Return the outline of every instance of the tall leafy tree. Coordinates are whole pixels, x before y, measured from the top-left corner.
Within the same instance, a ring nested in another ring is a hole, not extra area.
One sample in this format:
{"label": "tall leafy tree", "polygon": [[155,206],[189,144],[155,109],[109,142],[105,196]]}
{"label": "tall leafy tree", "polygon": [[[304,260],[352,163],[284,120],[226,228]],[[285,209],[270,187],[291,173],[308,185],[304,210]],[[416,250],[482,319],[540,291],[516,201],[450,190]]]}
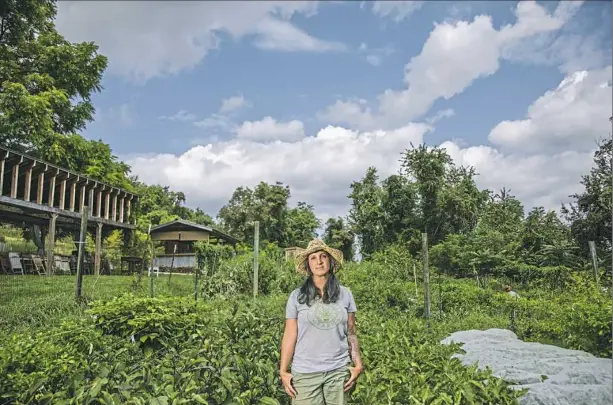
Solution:
{"label": "tall leafy tree", "polygon": [[326,225],[323,239],[326,244],[341,251],[346,261],[351,261],[353,257],[354,252],[353,248],[354,236],[350,228],[340,216],[336,218],[330,218],[326,221]]}
{"label": "tall leafy tree", "polygon": [[403,243],[408,241],[416,234],[421,222],[421,218],[418,205],[419,199],[417,187],[405,177],[401,175],[393,175],[382,181],[381,207],[384,215],[383,224],[383,239],[386,247],[397,242]]}
{"label": "tall leafy tree", "polygon": [[349,217],[350,224],[353,231],[357,236],[359,241],[360,253],[363,258],[368,258],[382,246],[384,231],[384,214],[381,204],[381,196],[382,192],[378,182],[378,175],[375,167],[368,168],[365,176],[360,181],[351,183],[351,188],[352,192],[349,196],[352,200],[352,206],[350,210]]}
{"label": "tall leafy tree", "polygon": [[[526,263],[537,265],[545,264],[550,265],[556,265],[570,262],[566,257],[573,252],[569,237],[570,235],[569,230],[561,221],[555,211],[546,212],[544,208],[540,206],[532,209],[523,222],[523,228],[521,232],[521,244],[523,259]],[[551,255],[554,252],[560,253],[565,247],[566,251],[558,257],[564,256],[565,260],[561,261]]]}
{"label": "tall leafy tree", "polygon": [[314,207],[303,202],[298,202],[297,206],[288,210],[287,215],[286,228],[285,230],[286,234],[285,238],[287,247],[292,246],[306,247],[309,241],[313,239],[317,236],[317,230],[321,225],[321,221],[315,216]]}
{"label": "tall leafy tree", "polygon": [[233,193],[228,203],[221,208],[217,215],[221,227],[230,233],[239,237],[246,241],[253,240],[254,202],[253,192],[250,188],[239,186]]}
{"label": "tall leafy tree", "polygon": [[186,206],[186,198],[183,192],[179,192],[171,191],[168,186],[153,185],[149,186],[141,182],[135,181],[135,189],[140,197],[139,204],[137,208],[138,216],[137,224],[142,232],[146,231],[149,225],[158,225],[178,219],[188,220],[203,225],[213,225],[213,219],[207,214],[198,208],[194,210]]}
{"label": "tall leafy tree", "polygon": [[55,0],[7,0],[0,3],[0,144],[48,161],[124,189],[131,189],[131,184],[128,178],[130,167],[116,158],[108,145],[96,140],[86,140],[78,134],[93,118],[95,111],[91,101],[92,94],[101,90],[102,75],[107,66],[107,58],[98,54],[98,47],[92,42],[74,43],[68,42],[56,31],[53,21],[56,14]]}
{"label": "tall leafy tree", "polygon": [[610,138],[599,142],[598,149],[594,154],[594,165],[589,174],[583,176],[581,183],[584,187],[584,191],[571,196],[575,201],[567,205],[563,205],[561,210],[564,217],[570,224],[572,236],[581,249],[582,253],[586,258],[589,254],[588,241],[594,241],[599,249],[610,253],[611,249],[612,223],[611,225],[612,199],[611,181],[613,174],[612,168],[613,148],[613,142]]}
{"label": "tall leafy tree", "polygon": [[70,144],[57,143],[58,139],[72,135],[85,128],[86,124],[92,120],[95,111],[91,101],[91,94],[101,90],[102,75],[107,66],[107,58],[97,53],[98,47],[92,42],[70,43],[57,33],[53,23],[56,13],[55,1],[45,0],[5,0],[0,6],[0,112],[0,144],[50,160],[55,157],[71,153]]}
{"label": "tall leafy tree", "polygon": [[421,212],[422,220],[421,230],[427,233],[431,244],[439,243],[444,237],[444,226],[443,213],[440,207],[440,198],[443,192],[445,185],[447,168],[452,162],[451,158],[444,149],[438,147],[430,148],[423,144],[418,147],[406,150],[401,160],[402,169],[407,177],[414,180],[419,194],[419,208]]}
{"label": "tall leafy tree", "polygon": [[220,225],[229,232],[242,238],[246,241],[253,240],[253,225],[255,220],[260,222],[260,240],[275,243],[279,246],[285,247],[305,244],[316,235],[316,229],[321,225],[315,215],[313,207],[303,202],[299,202],[296,208],[289,208],[288,201],[291,195],[290,188],[282,183],[269,184],[261,181],[253,190],[248,187],[238,187],[234,192],[228,203],[221,208],[218,214]]}

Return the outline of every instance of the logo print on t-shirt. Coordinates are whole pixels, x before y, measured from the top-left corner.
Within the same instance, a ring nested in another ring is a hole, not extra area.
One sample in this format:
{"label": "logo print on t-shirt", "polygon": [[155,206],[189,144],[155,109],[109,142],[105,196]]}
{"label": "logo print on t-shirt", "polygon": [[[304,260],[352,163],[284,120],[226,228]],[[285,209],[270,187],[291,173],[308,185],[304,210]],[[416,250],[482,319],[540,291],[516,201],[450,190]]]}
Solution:
{"label": "logo print on t-shirt", "polygon": [[316,301],[308,310],[308,318],[311,324],[317,328],[326,330],[334,328],[341,322],[343,317],[342,308],[338,303],[332,304],[325,304],[320,301]]}

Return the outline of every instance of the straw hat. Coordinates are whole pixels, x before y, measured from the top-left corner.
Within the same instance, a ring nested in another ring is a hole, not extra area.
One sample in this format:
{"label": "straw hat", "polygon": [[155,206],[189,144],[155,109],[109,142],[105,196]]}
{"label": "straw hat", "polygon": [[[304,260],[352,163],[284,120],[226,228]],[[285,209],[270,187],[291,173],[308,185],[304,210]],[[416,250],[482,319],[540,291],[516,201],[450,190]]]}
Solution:
{"label": "straw hat", "polygon": [[330,247],[326,245],[323,241],[318,239],[313,239],[308,245],[306,249],[299,249],[295,257],[296,268],[296,272],[306,274],[306,268],[305,264],[310,254],[321,251],[324,251],[330,255],[336,263],[334,270],[335,274],[343,263],[343,253],[339,250]]}

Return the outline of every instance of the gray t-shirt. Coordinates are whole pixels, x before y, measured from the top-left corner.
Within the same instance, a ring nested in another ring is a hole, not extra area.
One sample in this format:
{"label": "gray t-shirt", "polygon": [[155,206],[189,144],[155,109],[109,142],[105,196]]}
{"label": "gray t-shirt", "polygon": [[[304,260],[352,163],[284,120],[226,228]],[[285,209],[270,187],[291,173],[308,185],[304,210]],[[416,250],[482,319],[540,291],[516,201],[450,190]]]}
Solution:
{"label": "gray t-shirt", "polygon": [[286,318],[297,319],[298,333],[291,369],[292,372],[304,373],[325,372],[341,368],[350,362],[347,338],[347,321],[349,312],[356,312],[356,305],[352,293],[348,288],[341,286],[339,297],[336,303],[325,304],[318,298],[309,306],[298,303],[299,289],[294,290],[290,295],[286,307]]}

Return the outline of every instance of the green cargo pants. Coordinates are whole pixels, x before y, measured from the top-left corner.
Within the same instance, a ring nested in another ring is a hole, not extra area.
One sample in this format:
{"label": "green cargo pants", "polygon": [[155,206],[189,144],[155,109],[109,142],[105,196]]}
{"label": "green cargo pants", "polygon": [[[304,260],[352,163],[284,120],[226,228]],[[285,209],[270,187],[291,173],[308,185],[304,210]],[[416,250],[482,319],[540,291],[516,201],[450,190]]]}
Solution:
{"label": "green cargo pants", "polygon": [[292,401],[292,405],[347,405],[347,400],[349,396],[349,392],[344,392],[344,384],[350,379],[350,368],[348,366],[339,369],[326,372],[314,373],[293,373],[293,383],[296,393],[296,398]]}

